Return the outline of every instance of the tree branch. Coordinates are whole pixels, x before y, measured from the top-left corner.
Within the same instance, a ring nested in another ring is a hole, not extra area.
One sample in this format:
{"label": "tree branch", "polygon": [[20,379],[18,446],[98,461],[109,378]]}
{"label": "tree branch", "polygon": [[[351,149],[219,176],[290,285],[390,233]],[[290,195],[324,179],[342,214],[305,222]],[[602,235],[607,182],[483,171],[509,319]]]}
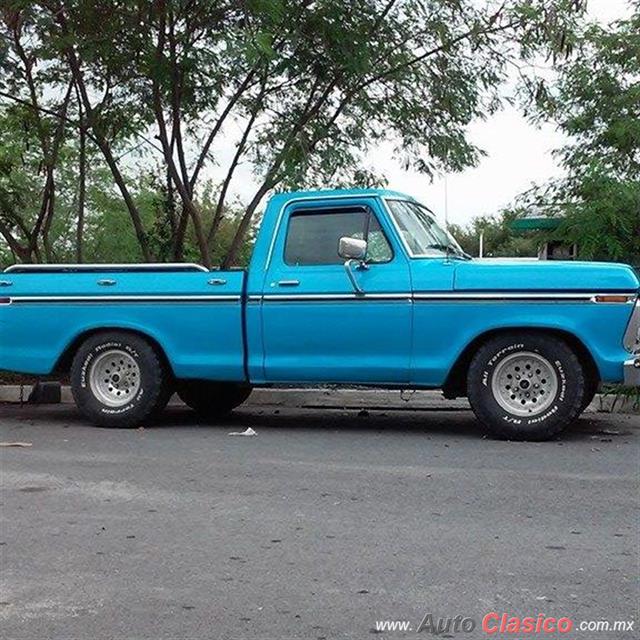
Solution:
{"label": "tree branch", "polygon": [[238,143],[237,148],[220,191],[214,215],[208,235],[207,240],[210,246],[221,221],[226,197],[233,176],[246,147],[250,133],[260,110],[260,102],[265,89],[263,84],[263,90],[257,99],[241,138]]}
{"label": "tree branch", "polygon": [[193,189],[198,178],[199,174],[203,167],[211,147],[216,137],[220,131],[226,119],[244,92],[249,86],[258,69],[254,68],[250,71],[234,93],[227,104],[225,108],[211,130],[199,155],[190,180],[190,187]]}

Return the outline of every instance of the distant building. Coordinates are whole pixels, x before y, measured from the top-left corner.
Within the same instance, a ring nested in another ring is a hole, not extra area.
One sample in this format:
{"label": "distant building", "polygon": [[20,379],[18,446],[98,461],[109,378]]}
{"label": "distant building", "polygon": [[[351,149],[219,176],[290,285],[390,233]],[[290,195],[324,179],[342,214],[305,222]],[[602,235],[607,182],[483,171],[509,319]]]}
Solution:
{"label": "distant building", "polygon": [[[552,231],[558,228],[562,221],[562,215],[545,213],[541,209],[532,207],[531,209],[514,220],[510,225],[511,229],[518,232],[537,231]],[[561,241],[546,241],[539,247],[538,254],[538,259],[543,260],[576,260],[578,253],[576,244],[568,244]]]}

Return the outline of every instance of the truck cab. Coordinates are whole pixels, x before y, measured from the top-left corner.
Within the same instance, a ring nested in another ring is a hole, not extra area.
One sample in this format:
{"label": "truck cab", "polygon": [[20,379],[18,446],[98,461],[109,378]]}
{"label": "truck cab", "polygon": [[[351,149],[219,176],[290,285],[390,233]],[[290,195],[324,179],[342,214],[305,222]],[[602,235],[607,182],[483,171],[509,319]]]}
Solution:
{"label": "truck cab", "polygon": [[[247,320],[263,349],[249,350],[250,375],[265,382],[328,382],[408,384],[411,377],[412,280],[409,258],[401,246],[399,235],[386,211],[383,199],[373,191],[335,194],[290,194],[276,197],[271,201],[249,270]],[[343,237],[361,241],[366,247],[359,259],[340,254],[340,242]],[[451,289],[453,270],[438,270],[439,288]]]}

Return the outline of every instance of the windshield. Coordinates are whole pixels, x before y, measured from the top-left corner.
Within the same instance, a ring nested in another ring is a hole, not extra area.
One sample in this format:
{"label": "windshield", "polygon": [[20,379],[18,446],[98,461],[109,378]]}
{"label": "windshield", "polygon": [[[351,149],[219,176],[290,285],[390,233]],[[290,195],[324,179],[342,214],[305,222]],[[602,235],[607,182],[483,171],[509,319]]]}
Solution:
{"label": "windshield", "polygon": [[438,225],[433,215],[427,208],[412,201],[398,200],[386,200],[387,204],[404,241],[413,255],[438,256],[449,253],[467,257],[456,241],[448,232]]}

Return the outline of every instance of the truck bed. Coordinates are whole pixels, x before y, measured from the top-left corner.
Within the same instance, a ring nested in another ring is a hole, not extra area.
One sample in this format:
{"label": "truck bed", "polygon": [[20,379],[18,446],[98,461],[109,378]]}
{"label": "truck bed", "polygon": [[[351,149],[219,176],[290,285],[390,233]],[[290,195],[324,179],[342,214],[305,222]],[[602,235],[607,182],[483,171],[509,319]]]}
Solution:
{"label": "truck bed", "polygon": [[203,378],[236,381],[244,380],[244,352],[242,303],[245,279],[244,271],[209,271],[197,265],[65,265],[29,267],[24,265],[0,273],[0,369],[39,374],[50,374],[78,341],[95,330],[122,329],[144,333],[162,345],[176,378]]}

